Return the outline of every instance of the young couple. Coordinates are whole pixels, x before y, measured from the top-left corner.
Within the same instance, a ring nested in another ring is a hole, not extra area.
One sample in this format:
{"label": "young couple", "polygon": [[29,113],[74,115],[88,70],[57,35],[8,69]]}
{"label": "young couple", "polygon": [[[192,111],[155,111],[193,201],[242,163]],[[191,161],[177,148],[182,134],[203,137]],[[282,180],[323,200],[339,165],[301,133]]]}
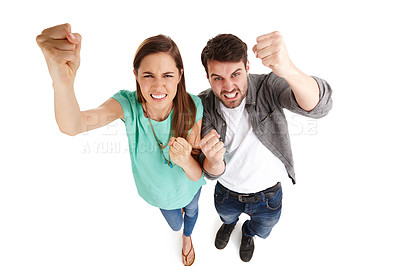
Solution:
{"label": "young couple", "polygon": [[281,179],[288,175],[295,182],[293,163],[286,120],[283,112],[285,108],[297,113],[316,118],[326,115],[331,107],[331,89],[324,80],[304,74],[290,61],[283,38],[276,32],[258,37],[253,51],[272,72],[264,75],[250,75],[246,44],[234,35],[228,34],[219,35],[209,41],[203,50],[201,57],[211,88],[196,96],[186,92],[183,64],[179,49],[171,39],[163,35],[154,36],[144,40],[137,50],[132,68],[136,79],[136,91],[119,91],[97,108],[81,112],[74,91],[74,81],[80,62],[81,36],[77,33],[71,33],[71,25],[65,24],[46,29],[36,39],[45,57],[53,82],[56,120],[62,133],[74,135],[104,126],[119,118],[125,122],[129,145],[133,174],[139,195],[151,205],[158,207],[173,231],[179,231],[183,225],[182,261],[184,265],[193,265],[195,258],[191,235],[198,216],[198,204],[201,188],[205,183],[203,172],[210,179],[218,179],[215,189],[215,207],[223,223],[216,235],[215,245],[219,250],[225,247],[241,213],[246,213],[251,217],[243,224],[240,256],[243,261],[251,261],[254,249],[253,237],[257,235],[262,238],[267,238],[280,216],[282,196]]}

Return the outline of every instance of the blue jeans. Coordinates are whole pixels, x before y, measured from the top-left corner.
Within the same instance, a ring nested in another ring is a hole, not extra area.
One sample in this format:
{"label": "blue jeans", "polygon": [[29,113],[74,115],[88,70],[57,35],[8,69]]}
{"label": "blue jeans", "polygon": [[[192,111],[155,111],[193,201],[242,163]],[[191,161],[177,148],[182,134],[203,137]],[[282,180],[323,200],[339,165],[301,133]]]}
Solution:
{"label": "blue jeans", "polygon": [[199,196],[200,198],[201,187],[196,194],[193,199],[187,206],[183,208],[184,212],[184,217],[181,209],[169,210],[160,209],[164,217],[173,231],[179,231],[184,223],[184,227],[183,234],[188,237],[191,236],[193,230],[197,220],[198,216],[198,210],[199,210],[198,206]]}
{"label": "blue jeans", "polygon": [[272,230],[279,220],[281,214],[282,202],[282,187],[272,198],[268,199],[263,196],[260,201],[253,203],[245,203],[241,202],[236,198],[229,197],[229,191],[223,193],[219,187],[218,182],[215,189],[214,199],[215,207],[222,221],[226,224],[235,225],[239,219],[240,213],[245,213],[250,216],[250,220],[247,220],[243,225],[243,232],[245,236],[251,237],[256,235],[264,239],[268,237]]}

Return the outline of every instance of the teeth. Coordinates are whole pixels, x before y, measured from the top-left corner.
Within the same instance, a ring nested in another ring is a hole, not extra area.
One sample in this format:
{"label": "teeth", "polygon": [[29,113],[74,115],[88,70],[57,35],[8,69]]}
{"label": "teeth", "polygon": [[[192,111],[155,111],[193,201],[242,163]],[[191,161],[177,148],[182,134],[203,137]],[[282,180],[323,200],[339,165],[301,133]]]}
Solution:
{"label": "teeth", "polygon": [[234,98],[236,95],[236,91],[235,93],[227,94],[225,94],[225,97],[230,98]]}
{"label": "teeth", "polygon": [[151,94],[152,97],[157,99],[161,99],[167,96],[165,95],[167,94],[159,94],[157,95]]}

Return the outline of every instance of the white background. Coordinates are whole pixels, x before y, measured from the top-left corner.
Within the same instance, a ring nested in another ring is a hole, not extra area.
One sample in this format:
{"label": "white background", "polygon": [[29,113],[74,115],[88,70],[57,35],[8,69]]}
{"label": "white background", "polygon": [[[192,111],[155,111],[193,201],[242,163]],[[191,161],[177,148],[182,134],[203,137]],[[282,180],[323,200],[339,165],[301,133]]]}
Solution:
{"label": "white background", "polygon": [[[267,240],[256,239],[255,255],[249,265],[399,265],[400,261],[395,252],[399,250],[399,141],[398,112],[400,43],[397,1],[301,1],[161,1],[59,1],[6,1],[0,5],[1,49],[0,69],[1,111],[0,149],[3,156],[0,162],[0,266],[27,265],[180,265],[181,233],[172,232],[156,207],[150,206],[138,196],[132,175],[123,122],[118,121],[107,127],[74,137],[61,134],[54,119],[52,88],[44,58],[34,39],[44,28],[67,22],[83,36],[81,63],[76,82],[76,94],[82,110],[98,106],[120,89],[135,90],[132,63],[136,47],[147,37],[161,33],[171,36],[180,48],[184,61],[188,91],[196,94],[209,87],[200,59],[201,50],[209,39],[219,33],[233,33],[243,39],[251,49],[257,36],[277,30],[283,34],[292,60],[303,72],[325,78],[333,88],[334,105],[330,115],[320,120],[307,119],[288,113],[298,184],[293,186],[288,179],[284,181],[284,202],[281,220]],[[213,206],[214,182],[208,181],[200,200],[200,214],[193,236],[196,253],[196,265],[242,265],[239,256],[240,230],[235,230],[230,243],[223,251],[216,250],[213,241],[221,222]],[[266,73],[270,71],[249,51],[251,73]],[[243,214],[237,228],[247,219]]]}

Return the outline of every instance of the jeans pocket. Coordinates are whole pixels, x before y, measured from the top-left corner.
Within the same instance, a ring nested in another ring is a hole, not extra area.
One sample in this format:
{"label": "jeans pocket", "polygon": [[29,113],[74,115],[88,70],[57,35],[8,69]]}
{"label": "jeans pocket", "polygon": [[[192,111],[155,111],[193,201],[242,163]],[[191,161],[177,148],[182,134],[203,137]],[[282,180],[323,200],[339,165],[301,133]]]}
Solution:
{"label": "jeans pocket", "polygon": [[280,209],[282,205],[282,189],[280,189],[276,194],[275,196],[271,198],[266,200],[266,207],[271,210],[274,211]]}

